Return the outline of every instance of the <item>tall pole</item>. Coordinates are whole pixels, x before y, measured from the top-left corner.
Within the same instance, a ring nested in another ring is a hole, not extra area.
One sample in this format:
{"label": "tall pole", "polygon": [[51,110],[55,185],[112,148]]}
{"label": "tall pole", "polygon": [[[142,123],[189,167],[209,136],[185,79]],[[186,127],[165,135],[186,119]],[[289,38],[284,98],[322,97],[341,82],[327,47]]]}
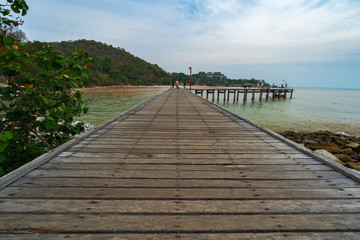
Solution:
{"label": "tall pole", "polygon": [[189,67],[190,73],[190,84],[189,82],[190,86],[190,93],[191,91],[191,79],[192,71],[192,67]]}

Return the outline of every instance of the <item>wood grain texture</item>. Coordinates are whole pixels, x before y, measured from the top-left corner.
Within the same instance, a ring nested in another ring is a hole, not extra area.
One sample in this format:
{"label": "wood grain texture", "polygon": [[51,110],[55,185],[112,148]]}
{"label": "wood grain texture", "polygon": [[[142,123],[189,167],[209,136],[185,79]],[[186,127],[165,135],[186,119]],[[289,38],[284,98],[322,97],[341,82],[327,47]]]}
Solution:
{"label": "wood grain texture", "polygon": [[360,184],[312,157],[298,150],[255,126],[184,90],[173,89],[165,92],[90,135],[72,147],[68,148],[0,191],[0,239],[292,239],[360,239]]}

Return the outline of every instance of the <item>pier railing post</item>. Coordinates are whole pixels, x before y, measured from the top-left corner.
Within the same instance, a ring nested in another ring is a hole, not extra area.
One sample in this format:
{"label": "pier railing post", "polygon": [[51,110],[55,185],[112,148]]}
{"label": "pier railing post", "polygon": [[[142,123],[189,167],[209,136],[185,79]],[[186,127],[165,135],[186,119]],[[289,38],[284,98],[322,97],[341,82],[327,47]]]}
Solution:
{"label": "pier railing post", "polygon": [[243,101],[247,101],[247,91],[245,88],[244,91]]}

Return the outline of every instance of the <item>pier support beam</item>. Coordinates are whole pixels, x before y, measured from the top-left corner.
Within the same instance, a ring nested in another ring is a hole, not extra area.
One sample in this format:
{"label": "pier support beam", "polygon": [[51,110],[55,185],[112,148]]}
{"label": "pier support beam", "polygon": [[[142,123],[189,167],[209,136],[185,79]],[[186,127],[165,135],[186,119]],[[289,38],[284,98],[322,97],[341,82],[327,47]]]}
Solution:
{"label": "pier support beam", "polygon": [[245,88],[244,91],[243,101],[247,101],[247,91]]}

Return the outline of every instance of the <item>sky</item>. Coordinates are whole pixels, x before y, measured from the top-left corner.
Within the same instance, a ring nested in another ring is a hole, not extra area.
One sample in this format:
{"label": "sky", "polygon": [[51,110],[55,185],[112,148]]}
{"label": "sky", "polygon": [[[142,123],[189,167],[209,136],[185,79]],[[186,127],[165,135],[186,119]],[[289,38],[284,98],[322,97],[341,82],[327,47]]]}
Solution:
{"label": "sky", "polygon": [[98,41],[122,48],[136,56],[161,67],[168,72],[183,72],[189,74],[189,67],[192,67],[192,74],[200,71],[213,72],[223,72],[229,79],[248,78],[263,79],[269,83],[281,84],[286,81],[289,87],[360,88],[360,0],[177,0],[27,0],[29,11],[23,19],[26,23],[21,27],[29,40],[50,41],[63,41],[85,39]]}

